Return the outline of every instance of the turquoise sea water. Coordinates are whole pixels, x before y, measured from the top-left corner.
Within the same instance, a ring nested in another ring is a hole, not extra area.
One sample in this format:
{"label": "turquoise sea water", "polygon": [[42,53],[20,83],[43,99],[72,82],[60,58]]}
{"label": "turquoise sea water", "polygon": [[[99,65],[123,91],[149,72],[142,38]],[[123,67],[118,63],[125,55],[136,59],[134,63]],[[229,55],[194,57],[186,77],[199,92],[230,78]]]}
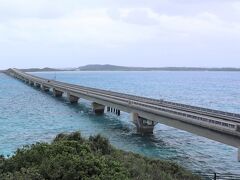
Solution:
{"label": "turquoise sea water", "polygon": [[[84,136],[100,133],[109,138],[112,144],[119,148],[129,151],[137,152],[150,157],[172,160],[194,171],[227,173],[240,173],[240,162],[237,162],[237,149],[223,144],[176,129],[159,124],[155,127],[154,134],[149,136],[144,137],[136,133],[136,129],[127,113],[123,113],[118,117],[111,113],[107,113],[102,116],[95,116],[91,109],[91,103],[81,99],[78,105],[70,105],[65,98],[55,98],[49,93],[45,93],[3,74],[0,74],[0,154],[11,155],[18,148],[24,145],[34,143],[38,141],[51,141],[56,134],[63,132],[81,131]],[[231,112],[240,113],[240,73],[234,72],[57,72],[56,75],[57,80],[82,85],[150,97],[217,109]],[[53,79],[56,74],[53,72],[33,73],[42,77]]]}

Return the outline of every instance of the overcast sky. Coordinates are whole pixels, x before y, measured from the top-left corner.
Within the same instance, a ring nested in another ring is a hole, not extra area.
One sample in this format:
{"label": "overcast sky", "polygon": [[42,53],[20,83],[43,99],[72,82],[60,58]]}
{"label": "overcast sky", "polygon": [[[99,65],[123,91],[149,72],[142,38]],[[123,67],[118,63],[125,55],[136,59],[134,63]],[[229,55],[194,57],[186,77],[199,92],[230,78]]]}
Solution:
{"label": "overcast sky", "polygon": [[240,0],[83,0],[0,0],[0,69],[12,67],[22,68],[37,67],[76,67],[88,64],[110,64],[132,66],[145,66],[149,67],[178,66],[225,67],[240,67]]}

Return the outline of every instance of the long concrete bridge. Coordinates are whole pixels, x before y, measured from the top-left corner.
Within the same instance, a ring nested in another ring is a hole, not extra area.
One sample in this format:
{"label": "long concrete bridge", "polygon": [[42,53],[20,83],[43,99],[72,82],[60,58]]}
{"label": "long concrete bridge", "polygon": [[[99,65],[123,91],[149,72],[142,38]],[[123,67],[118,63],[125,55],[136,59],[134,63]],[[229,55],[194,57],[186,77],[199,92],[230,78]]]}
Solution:
{"label": "long concrete bridge", "polygon": [[105,111],[114,113],[119,116],[121,111],[127,112],[132,114],[132,119],[137,128],[137,131],[143,134],[146,133],[153,133],[154,126],[159,123],[189,132],[216,141],[238,148],[238,159],[240,162],[240,114],[226,112],[204,108],[187,105],[166,101],[131,95],[82,86],[42,78],[29,74],[28,74],[16,69],[10,69],[5,72],[11,76],[21,80],[33,86],[40,88],[44,91],[52,91],[53,95],[60,98],[65,92],[70,103],[78,103],[79,99],[82,98],[91,101],[93,110],[97,114],[103,114]]}

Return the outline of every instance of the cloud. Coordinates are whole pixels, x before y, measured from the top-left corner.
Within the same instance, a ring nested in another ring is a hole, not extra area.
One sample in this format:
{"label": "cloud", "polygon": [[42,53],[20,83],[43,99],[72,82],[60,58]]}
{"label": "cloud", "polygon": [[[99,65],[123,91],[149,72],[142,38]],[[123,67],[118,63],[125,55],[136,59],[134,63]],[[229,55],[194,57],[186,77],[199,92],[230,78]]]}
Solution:
{"label": "cloud", "polygon": [[0,12],[1,16],[0,17],[0,21],[5,21],[9,19],[22,18],[50,18],[57,17],[63,14],[67,11],[67,6],[65,10],[62,5],[62,8],[60,3],[53,3],[57,1],[53,0],[51,1],[43,0],[39,1],[23,0],[15,0],[11,1],[5,0],[0,0],[1,5],[0,8]]}
{"label": "cloud", "polygon": [[116,21],[109,17],[106,9],[87,9],[75,11],[63,17],[57,18],[51,18],[46,19],[38,18],[22,18],[9,20],[8,23],[1,24],[2,34],[0,34],[0,41],[24,41],[28,43],[35,42],[40,43],[59,44],[57,43],[75,44],[77,43],[89,45],[93,45],[108,46],[130,43],[135,43],[147,39],[151,36],[151,29],[147,28],[148,27],[142,28],[139,32],[138,26]]}
{"label": "cloud", "polygon": [[240,2],[234,2],[233,4],[232,2],[232,6],[236,11],[236,12],[240,13]]}
{"label": "cloud", "polygon": [[[77,49],[85,49],[80,53],[84,54],[84,58],[102,56],[102,52],[109,53],[109,56],[113,57],[119,52],[119,59],[124,56],[124,59],[129,62],[134,57],[148,59],[154,61],[163,57],[168,61],[168,58],[172,58],[172,64],[176,63],[175,56],[170,53],[174,52],[177,55],[188,58],[187,65],[191,60],[190,55],[194,56],[198,54],[199,58],[204,55],[214,58],[220,58],[234,50],[240,45],[240,19],[235,15],[239,12],[240,4],[233,0],[226,1],[222,0],[220,4],[216,1],[211,1],[211,5],[217,5],[212,8],[208,2],[191,1],[190,4],[187,0],[182,3],[175,0],[155,1],[151,0],[143,1],[134,0],[130,2],[126,0],[120,1],[101,0],[97,1],[93,1],[73,0],[70,2],[66,0],[43,0],[39,1],[25,0],[0,0],[0,48],[6,50],[0,55],[10,59],[10,51],[18,52],[19,57],[24,56],[28,57],[28,49],[32,49],[32,55],[46,52],[45,53],[50,56],[54,56],[63,51],[63,49],[69,49],[65,56],[73,51],[80,56]],[[210,54],[218,49],[219,54]],[[235,55],[235,59],[239,59],[239,55]],[[195,52],[195,54],[189,54],[190,51]],[[90,51],[86,55],[84,51]],[[92,56],[91,52],[97,53]],[[49,50],[54,47],[54,51]]]}
{"label": "cloud", "polygon": [[126,8],[118,10],[120,11],[119,13],[120,19],[126,22],[134,24],[147,25],[154,25],[158,24],[158,22],[156,18],[159,15],[154,12],[154,11],[149,8]]}
{"label": "cloud", "polygon": [[17,1],[18,2],[15,6],[11,6],[8,0],[2,0],[6,2],[5,8],[10,7],[10,12],[17,10],[9,19],[0,23],[1,41],[8,41],[33,42],[55,44],[62,43],[71,44],[81,44],[111,47],[124,46],[129,43],[134,43],[159,42],[161,43],[195,39],[221,37],[221,35],[239,37],[240,33],[239,28],[240,22],[230,22],[222,20],[219,16],[211,12],[203,11],[192,16],[182,15],[170,15],[166,13],[157,12],[153,9],[148,7],[124,8],[117,8],[113,9],[108,7],[102,8],[81,8],[77,6],[69,5],[63,8],[64,3],[58,3],[54,0],[50,3],[46,0],[35,3],[29,0]]}
{"label": "cloud", "polygon": [[[157,30],[160,34],[163,33],[164,35],[168,34],[174,38],[178,35],[195,36],[204,36],[209,37],[230,36],[239,37],[240,33],[239,28],[240,22],[230,22],[222,20],[220,17],[213,13],[207,12],[202,12],[193,16],[179,15],[171,15],[158,13],[152,9],[148,8],[124,8],[119,10],[119,19],[127,23],[134,24],[143,25],[141,26],[150,25],[155,25],[152,28]],[[159,35],[157,32],[155,35]]]}

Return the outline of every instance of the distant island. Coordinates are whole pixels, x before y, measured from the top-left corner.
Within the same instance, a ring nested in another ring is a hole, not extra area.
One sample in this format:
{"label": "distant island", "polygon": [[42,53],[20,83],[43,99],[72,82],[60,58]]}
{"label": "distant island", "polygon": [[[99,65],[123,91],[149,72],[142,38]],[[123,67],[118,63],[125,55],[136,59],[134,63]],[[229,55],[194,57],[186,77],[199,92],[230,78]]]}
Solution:
{"label": "distant island", "polygon": [[[40,72],[55,71],[66,71],[62,69],[53,68],[49,68],[45,67],[47,68],[35,68],[23,69],[19,69],[25,72]],[[0,70],[0,73],[5,71],[7,70]]]}
{"label": "distant island", "polygon": [[49,67],[43,68],[38,68],[22,69],[20,70],[27,72],[33,72],[60,71],[232,71],[237,72],[235,71],[240,71],[240,68],[227,67],[219,68],[214,68],[194,67],[134,67],[120,66],[107,64],[103,65],[97,64],[91,64],[93,65],[79,66],[81,67],[71,68],[47,68]]}
{"label": "distant island", "polygon": [[240,71],[240,68],[210,68],[192,67],[132,67],[120,66],[105,64],[107,65],[100,65],[96,64],[94,65],[88,65],[77,68],[76,69],[76,70],[81,71]]}
{"label": "distant island", "polygon": [[38,72],[45,71],[43,72],[52,71],[64,71],[60,69],[50,68],[46,68],[48,67],[44,68],[36,68],[22,69],[21,70],[25,72]]}

